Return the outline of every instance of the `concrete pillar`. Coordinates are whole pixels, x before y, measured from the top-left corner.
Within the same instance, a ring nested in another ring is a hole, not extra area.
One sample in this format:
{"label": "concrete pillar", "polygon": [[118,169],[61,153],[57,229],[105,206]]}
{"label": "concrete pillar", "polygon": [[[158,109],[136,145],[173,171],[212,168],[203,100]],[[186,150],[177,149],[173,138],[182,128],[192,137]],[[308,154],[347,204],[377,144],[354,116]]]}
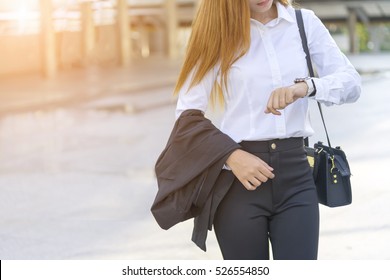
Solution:
{"label": "concrete pillar", "polygon": [[95,27],[93,15],[92,5],[92,1],[84,1],[80,3],[81,21],[81,40],[83,60],[88,63],[92,58],[92,52],[95,47]]}
{"label": "concrete pillar", "polygon": [[148,27],[147,27],[145,22],[141,19],[139,26],[140,39],[141,53],[142,57],[146,58],[147,57],[150,55],[150,47],[149,32]]}
{"label": "concrete pillar", "polygon": [[128,11],[128,7],[127,0],[117,0],[117,24],[119,49],[120,65],[123,66],[128,66],[130,63],[132,46],[131,45],[130,23],[130,19]]}
{"label": "concrete pillar", "polygon": [[349,13],[348,18],[348,23],[349,39],[350,53],[357,54],[355,53],[359,53],[359,42],[356,25],[357,25],[357,15],[356,11],[352,8],[348,9]]}
{"label": "concrete pillar", "polygon": [[369,29],[371,46],[369,46],[371,51],[377,53],[381,51],[381,44],[383,41],[385,32],[381,32],[380,28],[382,27],[378,25],[371,25]]}
{"label": "concrete pillar", "polygon": [[167,16],[166,21],[168,48],[168,54],[170,58],[177,58],[179,53],[177,41],[178,29],[178,14],[176,0],[165,0],[166,18]]}
{"label": "concrete pillar", "polygon": [[53,24],[52,11],[52,4],[51,0],[40,0],[40,14],[41,34],[41,38],[42,64],[42,72],[43,76],[49,78],[54,77],[57,73],[57,66],[56,43],[55,32]]}

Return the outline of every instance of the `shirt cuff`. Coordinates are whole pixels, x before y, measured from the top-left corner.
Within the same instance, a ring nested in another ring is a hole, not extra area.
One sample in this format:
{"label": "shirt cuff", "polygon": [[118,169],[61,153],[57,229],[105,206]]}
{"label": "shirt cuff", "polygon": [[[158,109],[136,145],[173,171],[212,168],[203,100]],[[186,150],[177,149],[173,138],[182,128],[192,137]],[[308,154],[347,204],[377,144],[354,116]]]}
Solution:
{"label": "shirt cuff", "polygon": [[308,90],[307,97],[315,97],[317,91],[315,82],[314,82],[313,78],[306,80],[306,84],[308,85]]}
{"label": "shirt cuff", "polygon": [[231,171],[231,168],[226,164],[224,164],[223,169],[226,170]]}
{"label": "shirt cuff", "polygon": [[316,95],[312,97],[314,99],[328,106],[329,106],[333,104],[339,104],[340,102],[340,97],[338,96],[332,96],[330,93],[330,88],[326,79],[322,78],[312,78],[316,86]]}

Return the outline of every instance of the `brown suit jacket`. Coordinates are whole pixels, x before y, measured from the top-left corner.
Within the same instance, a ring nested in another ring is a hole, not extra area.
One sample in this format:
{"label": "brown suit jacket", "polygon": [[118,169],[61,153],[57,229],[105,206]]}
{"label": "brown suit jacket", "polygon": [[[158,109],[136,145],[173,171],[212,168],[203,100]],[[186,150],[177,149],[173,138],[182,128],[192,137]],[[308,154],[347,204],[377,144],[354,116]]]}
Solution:
{"label": "brown suit jacket", "polygon": [[176,121],[166,146],[156,162],[155,169],[158,185],[158,191],[154,202],[151,208],[152,213],[161,228],[168,229],[178,223],[195,217],[192,240],[202,249],[206,252],[207,229],[211,230],[214,214],[219,203],[227,192],[234,179],[233,173],[222,169],[228,157],[232,152],[240,147],[235,141],[215,127],[199,110],[185,110]]}

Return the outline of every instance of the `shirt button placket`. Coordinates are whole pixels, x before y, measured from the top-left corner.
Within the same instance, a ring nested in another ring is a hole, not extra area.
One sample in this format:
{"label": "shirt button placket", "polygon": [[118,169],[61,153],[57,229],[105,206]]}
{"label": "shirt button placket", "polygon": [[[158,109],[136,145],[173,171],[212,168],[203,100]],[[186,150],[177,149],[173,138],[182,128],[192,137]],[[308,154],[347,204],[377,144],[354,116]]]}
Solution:
{"label": "shirt button placket", "polygon": [[[275,89],[281,87],[283,83],[282,84],[282,79],[281,72],[279,64],[273,44],[269,36],[268,32],[266,32],[263,37],[265,47],[270,66],[272,77],[272,82]],[[283,114],[276,119],[276,132],[278,135],[283,136],[286,134],[286,123],[284,114]]]}

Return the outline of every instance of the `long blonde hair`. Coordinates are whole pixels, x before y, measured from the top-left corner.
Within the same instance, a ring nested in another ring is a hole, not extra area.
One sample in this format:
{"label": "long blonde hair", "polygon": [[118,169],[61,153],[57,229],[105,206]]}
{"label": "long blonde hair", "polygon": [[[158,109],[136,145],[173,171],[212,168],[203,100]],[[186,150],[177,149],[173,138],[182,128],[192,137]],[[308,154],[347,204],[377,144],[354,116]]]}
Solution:
{"label": "long blonde hair", "polygon": [[[201,0],[199,8],[192,25],[192,30],[187,49],[185,59],[174,90],[176,95],[184,84],[192,70],[194,70],[193,78],[190,84],[190,88],[199,83],[205,76],[219,62],[220,68],[221,82],[215,81],[211,94],[212,101],[218,100],[223,102],[224,99],[221,86],[227,89],[227,79],[229,70],[233,63],[248,52],[250,45],[250,10],[248,0]],[[288,0],[275,0],[286,6],[290,4]]]}

